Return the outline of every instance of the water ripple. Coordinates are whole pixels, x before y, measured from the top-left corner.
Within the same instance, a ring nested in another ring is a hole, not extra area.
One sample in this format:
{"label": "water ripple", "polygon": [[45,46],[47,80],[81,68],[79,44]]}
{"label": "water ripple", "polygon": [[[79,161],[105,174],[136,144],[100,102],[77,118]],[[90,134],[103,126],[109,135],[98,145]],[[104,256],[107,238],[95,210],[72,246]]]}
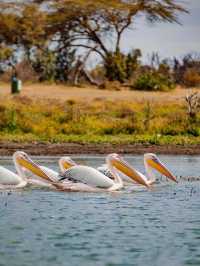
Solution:
{"label": "water ripple", "polygon": [[[57,265],[62,266],[68,265],[73,266],[81,265],[94,266],[127,266],[131,265],[174,266],[200,265],[200,200],[200,183],[194,180],[190,182],[183,180],[177,185],[167,183],[159,184],[149,192],[145,189],[134,190],[126,187],[121,193],[111,194],[60,193],[47,190],[28,189],[20,192],[0,192],[0,266],[30,266],[34,265],[51,266]],[[199,158],[195,158],[164,156],[163,158],[171,164],[177,175],[190,174],[194,176],[199,165]],[[127,158],[131,163],[136,165],[140,171],[142,159],[138,156]],[[91,159],[93,165],[97,165],[102,159],[85,157],[85,161],[89,164]],[[57,162],[51,158],[51,167],[57,169]],[[184,165],[177,170],[176,166],[180,164],[180,160],[184,160]]]}

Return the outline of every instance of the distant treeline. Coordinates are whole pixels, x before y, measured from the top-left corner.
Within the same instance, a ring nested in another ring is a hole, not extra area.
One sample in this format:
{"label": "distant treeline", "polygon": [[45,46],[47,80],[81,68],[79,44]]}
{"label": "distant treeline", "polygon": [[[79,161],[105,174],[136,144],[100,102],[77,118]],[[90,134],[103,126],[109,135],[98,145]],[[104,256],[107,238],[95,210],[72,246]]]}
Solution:
{"label": "distant treeline", "polygon": [[[200,55],[194,54],[188,54],[182,59],[175,58],[173,59],[161,59],[157,53],[152,54],[149,64],[142,64],[140,60],[141,54],[141,50],[137,49],[127,55],[122,54],[116,55],[115,60],[110,62],[106,67],[102,64],[98,64],[96,67],[89,71],[83,68],[78,75],[74,81],[74,76],[78,71],[76,65],[77,63],[76,58],[71,55],[71,62],[66,66],[65,71],[60,66],[59,58],[55,57],[54,52],[50,51],[41,55],[40,57],[34,59],[34,63],[24,59],[14,67],[14,72],[22,81],[37,82],[41,82],[45,81],[63,83],[77,85],[90,83],[97,86],[101,89],[119,90],[124,86],[128,87],[131,89],[155,91],[167,91],[175,88],[176,85],[190,88],[200,86]],[[0,67],[0,81],[9,82],[13,72],[12,68],[7,67],[2,63]],[[84,67],[80,63],[80,68]]]}
{"label": "distant treeline", "polygon": [[[121,84],[128,85],[131,89],[150,90],[169,90],[174,88],[176,84],[187,86],[198,86],[200,82],[200,56],[186,55],[183,60],[176,59],[172,60],[160,60],[158,54],[153,54],[149,65],[142,65],[140,59],[142,55],[140,49],[134,49],[128,54],[124,54],[121,50],[120,42],[125,31],[130,28],[140,13],[151,23],[167,22],[172,23],[178,22],[178,15],[183,12],[187,13],[186,9],[175,0],[132,0],[128,1],[116,0],[108,1],[100,0],[96,1],[68,0],[49,1],[45,0],[34,0],[30,1],[8,1],[1,1],[0,6],[0,80],[9,80],[11,75],[17,75],[21,79],[27,81],[47,81],[68,83],[76,85],[86,82],[97,85],[102,89],[107,88],[119,89]],[[87,60],[94,55],[99,57],[101,63],[94,70],[87,71]]]}

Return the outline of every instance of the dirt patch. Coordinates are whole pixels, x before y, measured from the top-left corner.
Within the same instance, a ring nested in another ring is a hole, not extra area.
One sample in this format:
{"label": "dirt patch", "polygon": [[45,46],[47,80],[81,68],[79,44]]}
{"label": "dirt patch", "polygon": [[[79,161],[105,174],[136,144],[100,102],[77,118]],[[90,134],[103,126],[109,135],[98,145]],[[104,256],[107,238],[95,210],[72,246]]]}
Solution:
{"label": "dirt patch", "polygon": [[46,155],[51,156],[71,154],[106,154],[116,152],[114,153],[127,154],[143,154],[149,152],[161,154],[170,154],[179,155],[183,154],[188,155],[200,155],[200,145],[191,145],[186,146],[178,145],[167,145],[163,146],[146,144],[147,145],[139,144],[127,144],[123,145],[101,144],[88,144],[66,143],[55,144],[37,143],[22,143],[24,144],[16,143],[4,142],[0,144],[0,156],[8,156],[12,155],[15,151],[19,150],[24,151],[32,155]]}
{"label": "dirt patch", "polygon": [[[142,102],[146,101],[155,102],[164,102],[162,103],[171,102],[180,102],[184,101],[185,97],[188,93],[189,90],[178,87],[173,91],[167,92],[158,92],[132,91],[124,88],[120,91],[101,90],[95,87],[89,86],[82,88],[60,85],[34,84],[30,85],[24,84],[21,91],[20,95],[29,97],[33,99],[38,99],[42,100],[52,99],[61,101],[65,101],[70,99],[78,101],[91,101],[97,99],[115,101],[115,100],[122,101],[127,101]],[[0,97],[10,97],[10,84],[0,84]]]}

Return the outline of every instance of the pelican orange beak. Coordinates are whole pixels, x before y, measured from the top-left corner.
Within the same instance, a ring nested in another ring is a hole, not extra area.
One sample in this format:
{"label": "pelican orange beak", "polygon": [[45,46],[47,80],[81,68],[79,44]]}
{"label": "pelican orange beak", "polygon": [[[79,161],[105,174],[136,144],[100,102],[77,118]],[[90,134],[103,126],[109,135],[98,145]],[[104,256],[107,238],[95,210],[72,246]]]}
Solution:
{"label": "pelican orange beak", "polygon": [[66,168],[66,170],[70,168],[71,166],[68,162],[64,161],[62,161],[62,165],[65,170]]}
{"label": "pelican orange beak", "polygon": [[141,174],[137,171],[121,158],[119,157],[117,158],[113,158],[111,162],[114,167],[121,172],[129,177],[134,181],[149,188],[150,186],[149,182],[148,181],[145,176]]}
{"label": "pelican orange beak", "polygon": [[73,166],[77,165],[76,164],[70,157],[61,157],[59,161],[59,164],[61,172],[64,172]]}
{"label": "pelican orange beak", "polygon": [[159,161],[160,160],[154,157],[150,158],[149,157],[146,161],[146,162],[151,168],[155,169],[162,174],[171,180],[177,183],[178,183],[177,179],[176,178],[167,168],[164,164]]}
{"label": "pelican orange beak", "polygon": [[24,153],[21,157],[21,155],[18,155],[16,158],[16,162],[20,165],[26,169],[27,169],[33,173],[34,174],[38,176],[47,181],[52,182],[52,181],[44,171],[35,163],[26,155],[25,157]]}

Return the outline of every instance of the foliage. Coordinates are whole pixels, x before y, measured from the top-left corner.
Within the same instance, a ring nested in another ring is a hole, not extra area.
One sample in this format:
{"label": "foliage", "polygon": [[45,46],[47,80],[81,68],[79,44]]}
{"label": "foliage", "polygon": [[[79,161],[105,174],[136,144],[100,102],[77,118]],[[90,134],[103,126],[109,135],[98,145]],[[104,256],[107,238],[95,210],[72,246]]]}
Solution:
{"label": "foliage", "polygon": [[126,55],[122,53],[118,50],[114,53],[109,53],[106,58],[104,65],[105,70],[106,74],[105,73],[106,78],[110,81],[118,81],[122,83],[129,79],[133,74],[139,64],[138,59],[141,55],[141,50],[137,49]]}
{"label": "foliage", "polygon": [[62,82],[67,82],[71,79],[70,75],[72,75],[72,72],[75,66],[75,59],[76,61],[75,53],[76,53],[75,49],[71,49],[67,47],[62,49],[61,50],[59,53],[56,53],[55,70],[55,80]]}
{"label": "foliage", "polygon": [[[154,22],[161,20],[169,22],[177,22],[177,12],[187,12],[183,7],[172,0],[164,0],[160,1],[150,0],[124,1],[120,0],[116,1],[104,1],[100,0],[96,1],[84,1],[78,0],[70,1],[64,0],[66,1],[52,1],[55,12],[54,12],[49,16],[52,27],[54,33],[59,33],[62,38],[67,38],[68,42],[76,46],[81,46],[86,49],[92,49],[104,59],[109,56],[110,52],[116,53],[120,48],[120,43],[122,35],[127,28],[129,28],[133,21],[133,18],[142,13],[146,15],[150,22]],[[115,39],[112,51],[106,47],[104,39],[110,33]],[[84,38],[88,44],[81,42]]]}
{"label": "foliage", "polygon": [[175,88],[175,85],[172,80],[169,79],[169,78],[162,74],[156,71],[152,72],[148,72],[140,75],[137,79],[132,86],[132,89],[140,90],[153,91],[167,91],[171,90]]}
{"label": "foliage", "polygon": [[48,100],[44,101],[36,100],[25,97],[15,96],[14,98],[0,99],[0,139],[6,140],[13,139],[11,140],[31,141],[35,140],[55,142],[69,141],[78,142],[93,142],[132,143],[147,143],[156,144],[177,143],[181,144],[193,142],[200,142],[200,112],[196,112],[196,119],[191,121],[187,113],[187,108],[186,104],[172,103],[162,104],[156,103],[118,102],[96,100],[90,103],[86,103],[70,101],[62,103]]}
{"label": "foliage", "polygon": [[187,87],[193,87],[200,86],[200,71],[196,69],[194,68],[196,67],[192,67],[188,69],[187,69],[184,74],[183,76],[184,84]]}
{"label": "foliage", "polygon": [[9,60],[9,59],[12,55],[12,49],[8,47],[1,45],[0,48],[0,62],[4,62],[3,61]]}
{"label": "foliage", "polygon": [[[132,24],[139,14],[145,15],[149,22],[155,22],[162,21],[171,23],[179,21],[177,15],[182,12],[188,12],[174,0],[132,0],[128,1],[116,0],[107,1],[103,0],[92,1],[74,0],[39,0],[25,1],[3,1],[0,5],[0,45],[2,44],[23,50],[26,58],[32,62],[38,54],[45,55],[46,51],[53,47],[55,53],[59,53],[56,60],[59,68],[58,79],[65,80],[67,75],[61,76],[63,69],[67,71],[66,63],[61,60],[69,48],[71,53],[75,48],[76,54],[80,53],[80,47],[82,54],[87,53],[93,54],[94,53],[101,57],[102,61],[106,67],[106,75],[109,80],[116,80],[123,82],[132,75],[135,65],[134,60],[134,56],[130,55],[126,58],[120,51],[120,45],[121,39],[124,33]],[[52,72],[52,59],[48,54],[46,64],[50,63],[46,70],[41,72],[47,74],[47,79],[54,79]],[[113,45],[111,49],[106,42],[108,37],[112,37]],[[44,68],[42,61],[37,63],[42,66],[37,69]]]}
{"label": "foliage", "polygon": [[189,54],[185,56],[184,57],[182,61],[175,58],[174,61],[173,71],[175,80],[177,84],[183,85],[187,87],[192,87],[199,86],[200,84],[200,56],[197,54]]}
{"label": "foliage", "polygon": [[[140,64],[139,60],[141,53],[139,49],[134,50],[127,55],[123,54],[120,49],[121,40],[125,31],[130,28],[134,21],[141,15],[145,16],[149,22],[156,23],[161,21],[171,23],[178,22],[178,15],[183,12],[187,12],[182,5],[175,0],[132,0],[128,1],[118,0],[105,1],[105,0],[90,1],[76,0],[39,0],[25,1],[1,1],[0,6],[0,71],[4,71],[5,65],[14,68],[17,62],[14,58],[15,50],[22,52],[21,61],[29,61],[30,65],[39,76],[39,80],[43,81],[46,80],[67,82],[72,77],[74,84],[78,83],[79,75],[86,76],[88,80],[92,81],[83,67],[88,58],[95,53],[101,58],[101,62],[104,67],[105,77],[110,81],[117,81],[124,83],[133,78]],[[165,78],[171,79],[170,69],[166,62],[162,62],[157,70],[160,73],[151,75],[150,80],[148,84],[146,75],[138,78],[136,85],[140,87],[140,83],[145,83],[147,88],[151,87],[154,90],[166,90],[166,88],[171,88],[171,81],[167,82]],[[193,58],[184,58],[182,65],[180,63],[174,64],[175,79],[180,81],[179,72],[184,76],[184,85],[191,86],[199,84],[199,74],[194,67],[191,70],[191,63],[194,63]],[[108,38],[112,38],[112,47],[107,43]],[[80,52],[83,57],[80,59]]]}
{"label": "foliage", "polygon": [[55,75],[56,69],[55,64],[56,60],[55,55],[53,52],[48,49],[45,50],[37,53],[32,64],[33,68],[38,75],[39,75],[39,80],[42,81],[55,81]]}
{"label": "foliage", "polygon": [[134,76],[134,71],[136,71],[138,67],[139,67],[141,63],[140,64],[139,59],[142,55],[142,53],[140,49],[133,49],[132,52],[128,53],[128,55],[126,57],[126,76],[127,80],[131,80],[129,79]]}
{"label": "foliage", "polygon": [[125,56],[121,53],[118,51],[115,53],[110,53],[108,54],[104,65],[106,72],[106,77],[109,81],[113,81],[116,80],[120,82],[124,82],[126,79],[126,67]]}
{"label": "foliage", "polygon": [[8,67],[11,63],[12,62],[12,58],[13,50],[9,47],[2,45],[0,45],[0,73],[2,73],[4,72],[5,69],[6,71],[7,65]]}

